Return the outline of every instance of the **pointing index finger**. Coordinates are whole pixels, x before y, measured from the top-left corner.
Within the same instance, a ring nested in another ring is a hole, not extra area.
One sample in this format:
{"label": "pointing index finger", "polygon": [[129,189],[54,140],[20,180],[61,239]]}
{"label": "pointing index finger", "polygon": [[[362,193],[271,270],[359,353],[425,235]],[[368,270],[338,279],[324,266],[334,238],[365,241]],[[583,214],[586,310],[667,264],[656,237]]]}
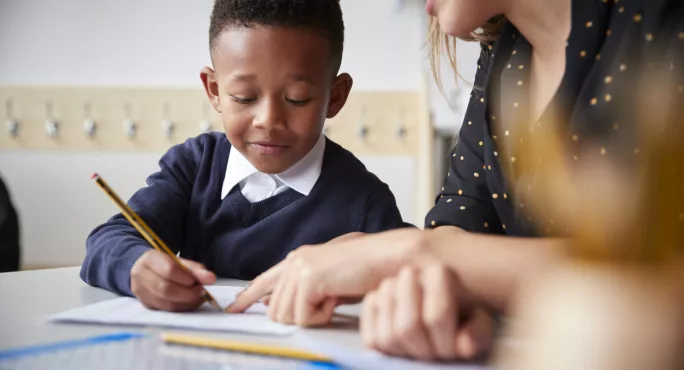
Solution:
{"label": "pointing index finger", "polygon": [[273,290],[281,274],[282,267],[281,262],[256,278],[247,287],[247,288],[237,295],[235,301],[226,308],[226,312],[233,313],[241,313],[264,297],[270,294]]}

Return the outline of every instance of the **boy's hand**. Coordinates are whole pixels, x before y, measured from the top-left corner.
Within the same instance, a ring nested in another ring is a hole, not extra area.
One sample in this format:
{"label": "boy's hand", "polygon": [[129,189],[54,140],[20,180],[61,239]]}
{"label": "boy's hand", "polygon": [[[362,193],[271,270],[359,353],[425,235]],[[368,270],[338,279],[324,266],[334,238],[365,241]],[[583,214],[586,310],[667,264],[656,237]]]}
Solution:
{"label": "boy's hand", "polygon": [[190,260],[180,259],[188,269],[181,268],[171,257],[155,250],[150,250],[142,255],[134,264],[131,271],[131,289],[133,293],[145,307],[156,310],[173,311],[187,311],[195,309],[202,304],[203,285],[215,284],[216,276],[201,264]]}

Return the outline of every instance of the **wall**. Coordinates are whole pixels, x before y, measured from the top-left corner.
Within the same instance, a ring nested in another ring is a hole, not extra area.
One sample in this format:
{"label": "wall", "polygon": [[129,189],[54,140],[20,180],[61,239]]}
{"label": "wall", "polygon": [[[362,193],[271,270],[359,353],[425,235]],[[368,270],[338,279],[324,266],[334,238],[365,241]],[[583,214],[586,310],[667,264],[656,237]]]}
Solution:
{"label": "wall", "polygon": [[477,70],[477,63],[480,53],[480,43],[457,40],[456,49],[456,59],[457,69],[460,77],[456,76],[452,70],[447,59],[443,57],[440,63],[440,73],[443,85],[444,95],[439,89],[437,85],[430,76],[428,86],[435,128],[443,135],[455,135],[460,127],[463,120],[473,85],[474,77]]}
{"label": "wall", "polygon": [[[125,85],[148,86],[198,86],[198,70],[208,62],[207,37],[208,19],[212,2],[208,0],[126,0],[110,1],[88,0],[0,0],[0,85]],[[0,174],[7,181],[21,215],[25,266],[77,265],[83,257],[83,243],[88,232],[116,210],[88,180],[90,173],[98,170],[126,198],[142,185],[146,176],[155,170],[159,153],[92,153],[0,151]],[[422,89],[425,61],[421,48],[425,35],[422,2],[409,3],[403,11],[398,11],[395,0],[343,0],[342,4],[347,28],[345,52],[342,69],[355,77],[355,89],[363,90]],[[395,193],[402,213],[410,222],[423,223],[415,214],[415,187],[412,180],[417,165],[411,158],[374,156],[361,158]]]}
{"label": "wall", "polygon": [[[0,5],[0,44],[3,56],[0,60],[0,84],[113,85],[195,86],[199,83],[198,74],[201,67],[209,63],[207,34],[212,0],[119,0],[115,1],[93,0],[1,0]],[[422,9],[408,4],[404,12],[398,9],[395,0],[343,0],[342,4],[346,26],[346,42],[342,69],[355,77],[355,89],[369,90],[396,89],[421,89],[421,58],[419,52],[423,39]]]}

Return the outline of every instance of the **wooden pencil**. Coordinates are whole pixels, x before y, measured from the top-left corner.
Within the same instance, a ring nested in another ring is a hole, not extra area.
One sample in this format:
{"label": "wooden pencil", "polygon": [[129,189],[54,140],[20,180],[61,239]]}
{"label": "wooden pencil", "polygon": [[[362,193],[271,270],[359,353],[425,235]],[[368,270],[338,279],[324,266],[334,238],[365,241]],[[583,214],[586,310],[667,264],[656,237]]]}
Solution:
{"label": "wooden pencil", "polygon": [[[124,202],[121,199],[107,184],[96,172],[90,178],[104,191],[120,210],[123,215],[136,229],[150,245],[158,251],[169,256],[184,269],[188,269],[180,260],[176,255],[138,215]],[[203,300],[218,309],[224,311],[211,294],[205,289],[202,296]]]}
{"label": "wooden pencil", "polygon": [[169,344],[174,344],[198,347],[202,347],[232,351],[261,355],[296,359],[324,363],[333,363],[332,359],[326,356],[321,355],[298,349],[259,343],[253,343],[222,339],[195,335],[189,335],[163,332],[161,336],[162,341]]}

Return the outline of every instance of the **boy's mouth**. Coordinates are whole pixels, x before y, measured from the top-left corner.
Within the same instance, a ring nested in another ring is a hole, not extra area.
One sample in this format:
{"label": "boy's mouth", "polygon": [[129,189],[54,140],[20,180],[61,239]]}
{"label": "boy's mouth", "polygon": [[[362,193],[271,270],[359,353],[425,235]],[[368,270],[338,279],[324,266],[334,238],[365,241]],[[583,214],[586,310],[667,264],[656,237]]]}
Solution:
{"label": "boy's mouth", "polygon": [[265,141],[261,142],[254,142],[249,144],[261,154],[266,155],[277,155],[283,153],[289,146],[272,142]]}

